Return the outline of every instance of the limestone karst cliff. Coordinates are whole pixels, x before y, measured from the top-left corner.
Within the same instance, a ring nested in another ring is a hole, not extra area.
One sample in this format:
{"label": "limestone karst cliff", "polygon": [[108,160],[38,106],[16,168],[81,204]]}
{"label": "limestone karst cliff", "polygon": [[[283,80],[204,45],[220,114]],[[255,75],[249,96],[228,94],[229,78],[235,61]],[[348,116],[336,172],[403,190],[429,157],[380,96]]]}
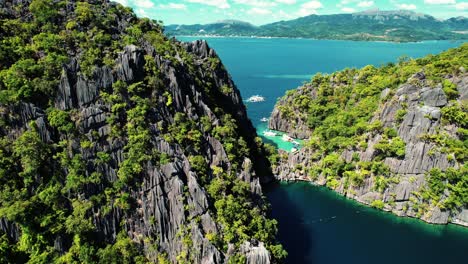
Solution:
{"label": "limestone karst cliff", "polygon": [[303,180],[326,186],[350,198],[399,215],[419,218],[427,222],[439,224],[454,223],[468,226],[468,168],[466,163],[468,156],[467,128],[468,124],[468,74],[466,70],[468,63],[468,47],[465,43],[461,47],[437,55],[414,60],[403,59],[397,64],[390,64],[377,68],[369,66],[359,70],[349,69],[329,75],[318,75],[309,83],[297,90],[291,91],[277,103],[269,124],[270,128],[287,132],[292,136],[306,140],[304,146],[295,153],[282,152],[275,167],[275,173],[280,180]]}
{"label": "limestone karst cliff", "polygon": [[271,263],[280,262],[286,254],[276,240],[276,221],[266,218],[267,203],[262,199],[261,175],[268,175],[269,167],[263,148],[247,115],[238,90],[216,54],[204,41],[182,43],[165,37],[158,22],[136,17],[130,9],[109,1],[0,0],[0,170],[0,262],[67,263],[146,263]]}

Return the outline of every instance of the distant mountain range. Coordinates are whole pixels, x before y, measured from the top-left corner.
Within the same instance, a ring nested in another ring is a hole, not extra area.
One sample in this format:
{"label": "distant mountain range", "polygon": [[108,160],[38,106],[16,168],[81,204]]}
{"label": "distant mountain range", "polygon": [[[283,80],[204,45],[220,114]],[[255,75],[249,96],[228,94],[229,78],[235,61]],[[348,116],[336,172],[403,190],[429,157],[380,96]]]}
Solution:
{"label": "distant mountain range", "polygon": [[190,25],[170,25],[165,27],[167,35],[224,36],[242,36],[275,37],[307,38],[326,39],[384,41],[407,42],[427,40],[453,40],[468,39],[468,19],[464,17],[458,17],[445,20],[440,20],[432,16],[408,11],[390,11],[371,10],[363,12],[348,14],[324,15],[312,15],[288,21],[281,21],[260,26],[256,26],[246,22],[234,20],[226,20],[204,25],[200,24]]}

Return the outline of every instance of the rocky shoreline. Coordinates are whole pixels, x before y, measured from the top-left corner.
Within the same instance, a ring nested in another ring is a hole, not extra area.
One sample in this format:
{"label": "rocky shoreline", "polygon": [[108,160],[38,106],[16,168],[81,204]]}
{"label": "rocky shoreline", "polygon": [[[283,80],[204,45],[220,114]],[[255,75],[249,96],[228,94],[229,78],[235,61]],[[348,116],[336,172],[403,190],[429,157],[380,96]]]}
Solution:
{"label": "rocky shoreline", "polygon": [[[407,214],[407,215],[398,214],[398,211],[390,210],[392,209],[383,208],[382,211],[388,212],[398,217],[405,217],[417,219],[422,221],[428,224],[443,225],[452,224],[465,227],[468,227],[468,221],[460,220],[463,217],[463,219],[467,219],[466,216],[462,216],[458,219],[456,219],[450,222],[445,223],[435,223],[427,221],[421,218],[419,218],[415,215],[411,215]],[[309,178],[303,177],[295,178],[283,179],[276,177],[276,180],[281,183],[308,183],[314,186],[326,187],[325,184],[320,184],[317,182],[313,181]],[[346,198],[367,206],[371,206],[371,203],[348,196],[347,194],[339,193],[341,195]],[[468,215],[468,210],[461,213]],[[333,189],[329,189],[330,191],[334,191]]]}
{"label": "rocky shoreline", "polygon": [[[384,190],[377,190],[376,186],[378,177],[372,173],[368,174],[359,186],[354,186],[348,182],[348,177],[343,177],[331,186],[329,178],[323,172],[318,175],[310,176],[310,169],[322,162],[323,158],[318,161],[313,148],[307,146],[294,153],[280,151],[280,159],[274,170],[277,180],[287,182],[310,182],[317,185],[324,186],[348,198],[363,204],[373,206],[392,213],[398,216],[416,218],[431,224],[446,224],[450,223],[468,227],[468,208],[464,207],[453,211],[444,209],[440,206],[433,204],[428,204],[421,198],[420,191],[428,185],[426,177],[427,172],[434,168],[438,168],[443,172],[450,168],[459,168],[464,164],[457,162],[446,153],[437,150],[435,143],[423,140],[421,135],[435,135],[437,130],[443,131],[449,135],[456,138],[456,127],[450,124],[443,124],[441,118],[442,109],[450,103],[440,84],[431,89],[425,76],[422,72],[415,75],[395,90],[385,89],[381,94],[381,105],[370,122],[378,121],[386,128],[395,128],[398,135],[405,143],[405,152],[402,158],[388,157],[383,160],[383,164],[389,168],[391,174],[387,177],[388,185]],[[305,113],[298,111],[290,113],[288,117],[284,116],[284,112],[281,108],[300,96],[308,96],[312,98],[316,97],[316,89],[307,83],[292,94],[288,94],[279,101],[274,110],[270,119],[269,128],[287,133],[294,138],[308,139],[312,133],[305,123]],[[357,160],[371,163],[377,155],[376,145],[385,137],[382,133],[368,133],[366,137],[365,148],[350,148],[345,150],[339,155],[339,159],[347,164]],[[464,73],[457,76],[446,76],[448,80],[456,85],[460,94],[459,101],[468,100],[468,74]],[[442,195],[441,200],[447,199],[450,194],[447,189]],[[404,116],[397,117],[403,110]],[[360,173],[358,167],[355,172]],[[419,209],[424,205],[424,210]]]}

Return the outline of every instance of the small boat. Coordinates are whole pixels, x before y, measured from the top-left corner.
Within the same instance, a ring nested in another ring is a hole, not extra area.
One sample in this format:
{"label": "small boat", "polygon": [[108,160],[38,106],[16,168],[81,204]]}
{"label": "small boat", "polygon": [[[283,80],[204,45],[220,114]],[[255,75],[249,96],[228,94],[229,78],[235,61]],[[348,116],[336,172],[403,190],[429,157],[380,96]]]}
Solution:
{"label": "small boat", "polygon": [[246,100],[248,102],[253,103],[260,102],[264,102],[265,100],[265,98],[259,95],[255,95],[251,97]]}
{"label": "small boat", "polygon": [[268,122],[269,120],[269,119],[265,117],[261,119],[261,122]]}
{"label": "small boat", "polygon": [[301,144],[297,141],[292,141],[292,142],[295,146],[299,146]]}
{"label": "small boat", "polygon": [[272,131],[264,131],[263,133],[264,135],[269,137],[273,137],[277,136],[277,133],[276,133]]}
{"label": "small boat", "polygon": [[294,153],[298,151],[298,149],[294,148],[292,148],[291,151],[291,153]]}
{"label": "small boat", "polygon": [[292,139],[291,137],[287,135],[283,135],[282,138],[282,140],[288,142],[292,142],[293,141],[293,137]]}

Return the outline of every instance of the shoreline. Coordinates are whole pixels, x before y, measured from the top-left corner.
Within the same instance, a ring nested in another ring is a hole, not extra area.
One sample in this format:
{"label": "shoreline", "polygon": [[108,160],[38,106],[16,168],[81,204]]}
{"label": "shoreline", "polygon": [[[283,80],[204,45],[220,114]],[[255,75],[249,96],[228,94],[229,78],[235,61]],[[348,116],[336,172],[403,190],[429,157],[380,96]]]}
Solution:
{"label": "shoreline", "polygon": [[266,36],[254,36],[232,35],[227,36],[219,35],[172,35],[170,36],[176,38],[180,37],[201,38],[205,38],[209,39],[210,38],[217,39],[221,38],[244,39],[283,39],[306,40],[329,41],[339,41],[343,42],[347,41],[358,42],[384,43],[395,44],[420,44],[430,42],[446,41],[449,42],[464,42],[468,41],[468,39],[450,40],[436,40],[438,39],[431,40],[409,41],[402,41],[380,40],[368,40],[346,39],[320,38],[295,37],[288,37]]}
{"label": "shoreline", "polygon": [[325,189],[351,202],[355,202],[359,204],[367,207],[372,208],[380,212],[384,212],[390,214],[395,217],[401,218],[414,219],[421,223],[427,224],[431,226],[445,226],[452,225],[467,228],[468,231],[468,222],[458,221],[460,220],[452,221],[448,222],[444,224],[434,223],[429,222],[417,217],[410,215],[399,215],[395,213],[391,210],[383,208],[384,209],[380,209],[373,207],[367,202],[352,198],[342,194],[334,190],[329,188],[324,185],[321,185],[311,180],[303,178],[291,179],[280,179],[276,176],[273,177],[276,183],[283,184],[290,184],[305,183],[315,187],[320,187]]}

